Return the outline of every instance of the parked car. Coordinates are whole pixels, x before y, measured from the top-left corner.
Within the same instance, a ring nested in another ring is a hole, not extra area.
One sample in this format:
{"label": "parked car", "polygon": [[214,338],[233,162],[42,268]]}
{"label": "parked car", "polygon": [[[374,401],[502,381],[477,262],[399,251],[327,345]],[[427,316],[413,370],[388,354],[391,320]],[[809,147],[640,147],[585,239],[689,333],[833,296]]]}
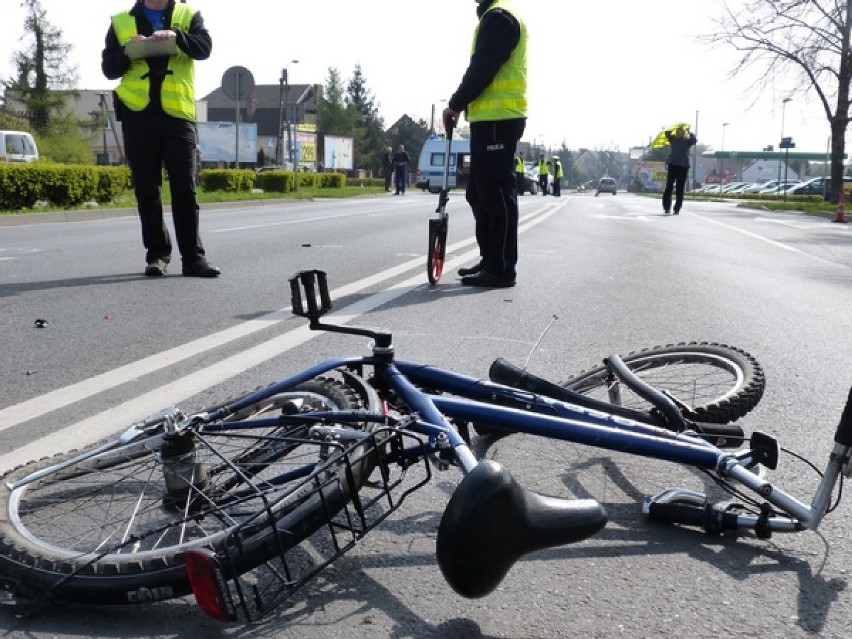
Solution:
{"label": "parked car", "polygon": [[721,185],[716,183],[711,184],[706,184],[700,188],[697,192],[702,193],[716,193],[720,192]]}
{"label": "parked car", "polygon": [[615,179],[610,177],[601,177],[598,183],[597,189],[597,193],[610,193],[616,196],[617,190],[617,183]]}
{"label": "parked car", "polygon": [[532,195],[537,195],[540,190],[537,169],[527,168],[524,175],[524,193],[528,193]]}
{"label": "parked car", "polygon": [[766,183],[764,188],[757,193],[766,194],[778,193],[792,186],[801,183],[797,180],[771,180]]}
{"label": "parked car", "polygon": [[744,182],[730,182],[723,185],[720,190],[721,193],[735,193],[740,189],[748,185],[748,183]]}
{"label": "parked car", "polygon": [[[529,192],[534,195],[540,193],[541,191],[539,180],[539,171],[537,163],[525,163],[526,171],[526,175],[528,179],[535,182],[535,190],[530,189]],[[552,191],[553,176],[548,173],[544,195],[549,195]]]}
{"label": "parked car", "polygon": [[[832,181],[830,177],[817,177],[789,187],[785,192],[789,195],[821,195],[828,199],[831,195],[832,185]],[[852,177],[844,177],[844,190],[847,196],[852,195]]]}
{"label": "parked car", "polygon": [[0,133],[0,163],[11,162],[30,162],[39,159],[39,152],[35,142],[30,133],[19,131],[14,131],[2,130]]}

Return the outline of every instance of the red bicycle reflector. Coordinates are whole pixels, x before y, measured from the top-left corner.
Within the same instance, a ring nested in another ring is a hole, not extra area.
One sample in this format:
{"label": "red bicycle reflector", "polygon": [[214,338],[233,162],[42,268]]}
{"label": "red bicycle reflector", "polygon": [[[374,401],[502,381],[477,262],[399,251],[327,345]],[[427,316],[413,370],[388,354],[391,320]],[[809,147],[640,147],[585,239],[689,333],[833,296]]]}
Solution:
{"label": "red bicycle reflector", "polygon": [[186,552],[185,561],[185,569],[198,606],[206,613],[217,620],[225,622],[234,621],[236,617],[227,604],[228,600],[225,590],[225,581],[218,561],[213,551],[202,549],[194,549]]}

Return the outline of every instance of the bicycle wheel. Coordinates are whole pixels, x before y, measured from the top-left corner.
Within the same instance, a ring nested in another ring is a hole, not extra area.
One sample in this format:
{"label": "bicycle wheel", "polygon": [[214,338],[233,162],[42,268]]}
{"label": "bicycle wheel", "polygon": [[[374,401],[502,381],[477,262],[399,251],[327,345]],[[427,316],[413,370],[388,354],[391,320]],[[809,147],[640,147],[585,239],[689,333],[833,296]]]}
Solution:
{"label": "bicycle wheel", "polygon": [[[335,451],[306,439],[309,425],[283,426],[273,423],[251,430],[194,433],[194,476],[176,497],[164,475],[165,434],[159,432],[63,468],[54,466],[79,455],[63,454],[10,471],[3,480],[11,485],[37,470],[54,467],[43,477],[0,493],[0,575],[16,584],[15,592],[24,603],[48,595],[60,600],[96,604],[140,603],[186,595],[191,591],[184,569],[184,553],[191,548],[220,549],[234,529],[255,547],[253,562],[265,561],[258,552],[271,553],[269,517],[255,528],[244,524],[264,508],[276,519],[286,517],[296,532],[291,541],[295,546],[324,522],[317,515],[317,499],[300,496],[298,485],[323,456],[333,456]],[[364,396],[337,379],[319,378],[258,402],[230,419],[260,418],[318,410],[362,410]],[[367,460],[354,468],[352,476],[323,488],[324,508],[341,508],[368,477],[373,468]],[[292,496],[276,501],[291,490]]]}
{"label": "bicycle wheel", "polygon": [[427,255],[427,273],[430,284],[435,285],[439,280],[443,272],[446,250],[447,229],[448,223],[447,219],[429,219],[429,243]]}
{"label": "bicycle wheel", "polygon": [[[631,353],[622,358],[630,369],[646,382],[658,390],[667,392],[691,410],[687,416],[698,421],[723,424],[742,417],[755,407],[761,398],[765,387],[764,372],[756,359],[742,349],[723,344],[704,342],[694,342],[660,346]],[[615,403],[610,393],[611,383],[604,365],[580,373],[560,383],[564,387],[605,402]],[[628,408],[644,411],[651,409],[651,405],[624,385],[619,384],[621,398],[617,403]]]}

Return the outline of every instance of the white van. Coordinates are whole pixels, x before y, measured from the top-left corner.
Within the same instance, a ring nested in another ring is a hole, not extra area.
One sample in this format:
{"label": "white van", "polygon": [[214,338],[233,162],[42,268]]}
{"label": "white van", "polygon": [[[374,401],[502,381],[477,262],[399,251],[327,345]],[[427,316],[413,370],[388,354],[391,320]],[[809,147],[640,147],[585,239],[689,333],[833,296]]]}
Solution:
{"label": "white van", "polygon": [[[445,163],[447,142],[445,138],[434,136],[426,141],[421,151],[419,159],[415,182],[415,187],[427,190],[432,193],[439,193],[442,187]],[[451,146],[448,179],[448,188],[465,187],[470,173],[470,139],[453,139]]]}
{"label": "white van", "polygon": [[13,162],[29,162],[39,159],[39,153],[35,142],[32,136],[28,132],[0,130],[0,163]]}

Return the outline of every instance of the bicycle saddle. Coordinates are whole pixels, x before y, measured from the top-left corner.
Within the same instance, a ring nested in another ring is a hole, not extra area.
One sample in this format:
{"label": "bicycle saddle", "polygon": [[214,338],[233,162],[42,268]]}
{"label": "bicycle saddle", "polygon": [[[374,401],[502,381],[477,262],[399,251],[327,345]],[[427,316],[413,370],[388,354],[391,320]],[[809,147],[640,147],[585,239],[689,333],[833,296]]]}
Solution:
{"label": "bicycle saddle", "polygon": [[567,500],[541,495],[521,486],[504,467],[492,460],[483,460],[461,481],[450,499],[442,517],[437,536],[437,560],[445,579],[458,594],[470,598],[483,597],[494,590],[519,558],[532,551],[580,541],[595,534],[604,527],[607,517],[603,506],[594,499]]}

